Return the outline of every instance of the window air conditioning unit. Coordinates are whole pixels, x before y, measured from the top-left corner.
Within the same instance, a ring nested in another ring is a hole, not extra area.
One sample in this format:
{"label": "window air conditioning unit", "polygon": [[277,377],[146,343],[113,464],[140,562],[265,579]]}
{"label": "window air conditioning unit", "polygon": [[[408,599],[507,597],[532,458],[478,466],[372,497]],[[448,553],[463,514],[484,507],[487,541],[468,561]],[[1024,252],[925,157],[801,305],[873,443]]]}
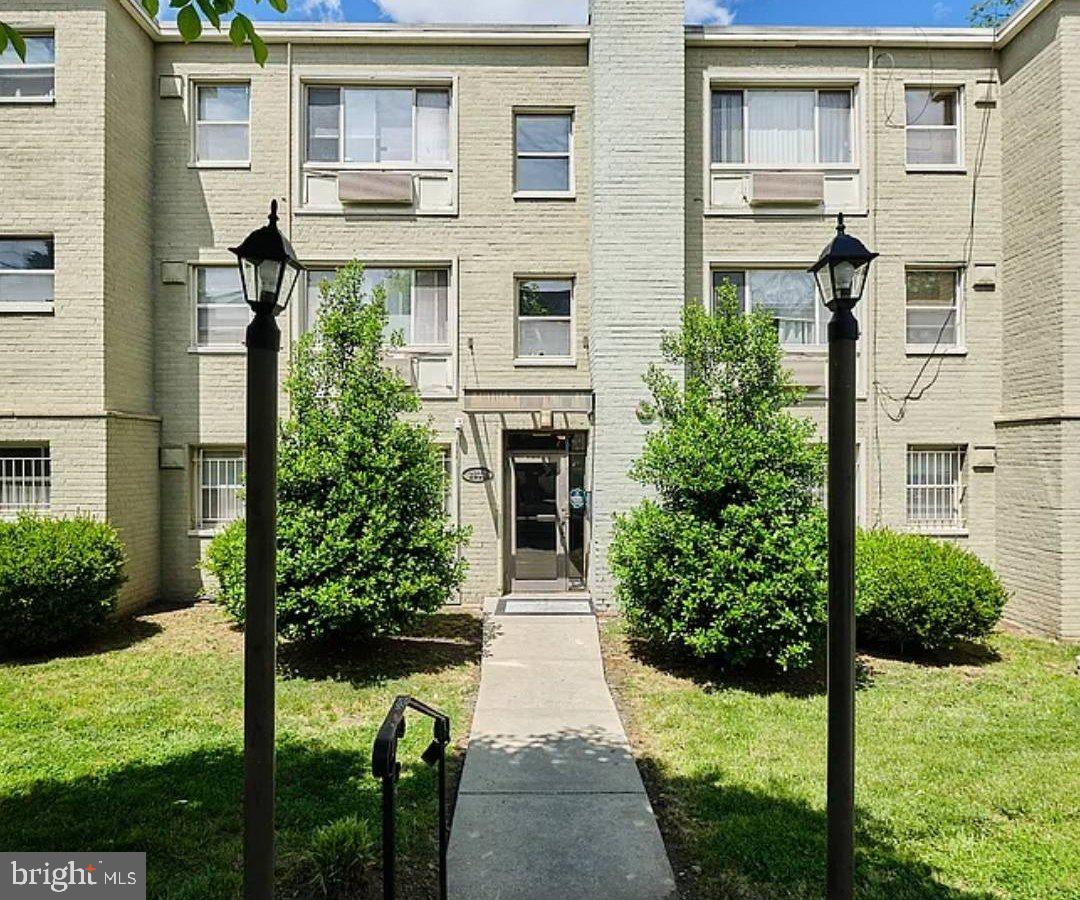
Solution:
{"label": "window air conditioning unit", "polygon": [[383,205],[412,205],[414,201],[413,178],[411,174],[376,172],[341,172],[338,176],[338,191],[339,201],[345,204]]}
{"label": "window air conditioning unit", "polygon": [[415,389],[417,385],[416,369],[414,357],[406,354],[388,355],[385,359],[385,364],[386,368],[394,372],[411,388]]}
{"label": "window air conditioning unit", "polygon": [[824,174],[819,172],[756,172],[751,174],[751,193],[750,200],[752,205],[800,205],[815,206],[822,205],[824,201]]}

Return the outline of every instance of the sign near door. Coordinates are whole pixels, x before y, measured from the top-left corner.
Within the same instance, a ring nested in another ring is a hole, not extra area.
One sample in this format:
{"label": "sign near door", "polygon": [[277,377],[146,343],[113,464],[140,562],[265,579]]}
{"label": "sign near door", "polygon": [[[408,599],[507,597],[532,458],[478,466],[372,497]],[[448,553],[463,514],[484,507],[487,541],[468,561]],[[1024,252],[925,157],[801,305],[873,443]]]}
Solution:
{"label": "sign near door", "polygon": [[587,493],[581,488],[573,488],[569,493],[569,503],[572,510],[582,510],[586,508],[587,502]]}
{"label": "sign near door", "polygon": [[472,484],[481,484],[492,480],[495,477],[493,471],[485,467],[475,467],[466,469],[462,473],[462,479],[466,482]]}

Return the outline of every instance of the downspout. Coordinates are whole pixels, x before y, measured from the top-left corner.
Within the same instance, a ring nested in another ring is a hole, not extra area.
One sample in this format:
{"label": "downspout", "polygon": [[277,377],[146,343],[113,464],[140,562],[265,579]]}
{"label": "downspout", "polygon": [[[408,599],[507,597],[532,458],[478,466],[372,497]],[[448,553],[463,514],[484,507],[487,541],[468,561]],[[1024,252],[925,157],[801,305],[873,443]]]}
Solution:
{"label": "downspout", "polygon": [[287,221],[287,235],[291,242],[293,238],[294,209],[293,205],[294,193],[294,182],[296,174],[294,167],[294,123],[295,117],[293,87],[293,44],[290,40],[286,45],[287,61],[287,76],[288,80],[287,99],[288,118],[287,129],[287,180],[286,199]]}
{"label": "downspout", "polygon": [[[868,469],[872,464],[874,472],[872,497],[868,498],[873,510],[873,523],[876,528],[881,522],[882,464],[880,440],[880,414],[877,391],[877,375],[880,278],[881,266],[872,267],[872,300],[870,313],[872,334],[870,353],[867,368],[867,397],[870,407],[869,416],[870,432],[867,444],[873,443],[872,453],[868,445],[862,455]],[[877,209],[878,189],[878,138],[876,66],[876,47],[871,44],[868,48],[868,62],[867,114],[870,131],[870,157],[867,164],[869,184],[868,191],[870,247],[878,249]]]}

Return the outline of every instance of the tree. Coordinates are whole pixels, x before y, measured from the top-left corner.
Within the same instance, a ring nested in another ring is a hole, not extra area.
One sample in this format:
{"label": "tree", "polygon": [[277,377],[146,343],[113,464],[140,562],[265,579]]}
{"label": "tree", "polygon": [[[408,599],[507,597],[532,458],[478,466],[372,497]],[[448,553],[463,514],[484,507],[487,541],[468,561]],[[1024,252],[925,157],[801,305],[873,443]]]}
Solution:
{"label": "tree", "polygon": [[815,436],[814,425],[788,411],[802,395],[784,368],[774,319],[764,311],[742,316],[733,286],[719,289],[715,316],[694,303],[684,310],[681,332],[665,337],[662,347],[666,362],[685,371],[684,384],[667,369],[653,365],[646,376],[659,426],[649,434],[631,475],[655,493],[617,521],[611,554],[618,599],[633,630],[724,666],[764,665],[789,669],[808,663],[823,620],[826,591],[826,528],[817,488],[823,482],[825,450]]}
{"label": "tree", "polygon": [[969,20],[972,25],[978,27],[997,27],[1003,24],[1021,4],[1021,0],[980,0],[971,6],[969,13]]}
{"label": "tree", "polygon": [[[225,18],[231,15],[229,23],[229,37],[234,45],[240,46],[247,42],[251,45],[254,58],[260,65],[264,65],[268,56],[267,48],[248,17],[235,11],[237,0],[170,0],[169,6],[177,10],[177,26],[184,41],[189,43],[201,37],[204,21],[221,32]],[[26,53],[25,41],[18,30],[0,20],[0,53],[4,52],[9,42],[19,58],[25,61]],[[160,0],[140,0],[141,5],[151,17],[157,18],[160,10]],[[288,0],[266,0],[276,12],[283,14],[287,12]],[[254,0],[259,4],[263,0]]]}
{"label": "tree", "polygon": [[[323,283],[319,323],[296,346],[286,384],[291,414],[282,429],[278,471],[278,618],[280,633],[294,639],[338,634],[364,637],[397,632],[446,603],[465,578],[465,565],[458,550],[469,534],[451,524],[445,509],[445,470],[430,427],[407,418],[421,409],[417,394],[394,372],[385,367],[387,315],[383,290],[366,296],[362,266],[354,262]],[[243,619],[243,524],[237,524],[214,540],[207,566],[220,582],[220,598],[235,617]]]}

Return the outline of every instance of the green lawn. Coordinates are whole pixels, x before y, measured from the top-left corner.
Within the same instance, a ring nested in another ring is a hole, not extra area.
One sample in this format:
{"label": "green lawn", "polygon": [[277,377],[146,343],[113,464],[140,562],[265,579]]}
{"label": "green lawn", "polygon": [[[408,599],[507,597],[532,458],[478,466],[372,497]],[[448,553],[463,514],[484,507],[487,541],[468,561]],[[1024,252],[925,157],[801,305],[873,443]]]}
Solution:
{"label": "green lawn", "polygon": [[[213,607],[199,606],[147,615],[116,627],[99,647],[60,659],[0,665],[0,848],[7,850],[146,850],[150,897],[206,900],[237,896],[240,884],[242,757],[242,638]],[[479,674],[480,620],[464,614],[434,616],[417,635],[358,646],[280,652],[278,695],[278,801],[279,881],[283,895],[315,896],[304,863],[315,829],[352,815],[371,822],[373,837],[379,837],[379,784],[369,774],[372,736],[397,693],[414,694],[451,715],[455,739],[466,733]],[[402,746],[399,847],[408,875],[402,897],[434,897],[435,829],[435,774],[417,761],[432,734],[427,719],[410,719],[414,724]]]}
{"label": "green lawn", "polygon": [[[1080,898],[1080,679],[1074,672],[1074,658],[1080,648],[1002,635],[992,638],[992,654],[922,664],[864,656],[858,703],[858,897],[862,900],[1013,898]],[[820,681],[816,676],[766,682],[712,679],[706,670],[681,665],[628,641],[617,619],[604,625],[606,664],[668,841],[686,898],[823,898],[825,746],[826,709]]]}

